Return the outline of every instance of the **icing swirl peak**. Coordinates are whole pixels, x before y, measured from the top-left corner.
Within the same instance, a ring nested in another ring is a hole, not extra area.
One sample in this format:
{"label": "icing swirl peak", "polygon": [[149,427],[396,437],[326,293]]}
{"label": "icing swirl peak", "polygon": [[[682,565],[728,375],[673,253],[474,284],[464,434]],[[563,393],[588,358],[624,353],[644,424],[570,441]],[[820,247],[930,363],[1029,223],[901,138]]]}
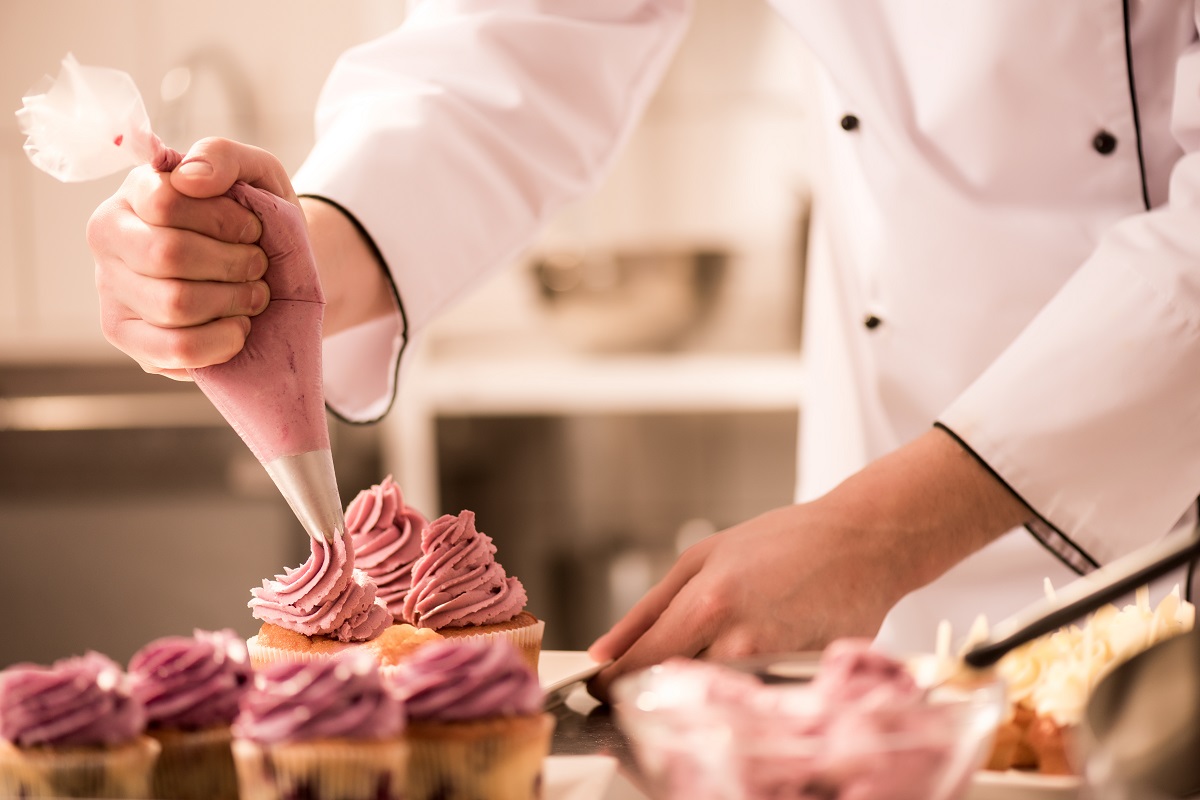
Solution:
{"label": "icing swirl peak", "polygon": [[501,716],[523,716],[539,713],[543,694],[537,678],[514,647],[505,641],[495,642],[449,639],[423,646],[399,666],[390,679],[410,718],[414,720],[455,721]]}
{"label": "icing swirl peak", "polygon": [[279,663],[255,673],[253,684],[242,698],[240,712],[233,725],[234,736],[262,743],[290,742],[332,738],[365,739],[382,739],[400,734],[404,724],[403,710],[398,700],[384,684],[374,659],[366,653],[354,652],[336,658],[302,663]]}
{"label": "icing swirl peak", "polygon": [[215,632],[195,631],[192,637],[172,636],[154,640],[138,651],[129,662],[132,695],[145,706],[149,727],[182,730],[195,730],[229,724],[237,716],[239,699],[250,683],[251,669],[245,642],[230,629]]}
{"label": "icing swirl peak", "polygon": [[437,629],[492,624],[512,620],[524,607],[528,598],[521,583],[516,577],[507,577],[502,566],[495,561],[496,548],[489,536],[477,530],[473,511],[465,510],[458,515],[445,515],[429,524],[422,535],[422,555],[412,567],[412,585],[403,607],[403,620],[417,627]]}
{"label": "icing swirl peak", "polygon": [[339,533],[331,543],[324,539],[310,539],[311,555],[305,563],[296,568],[287,568],[272,581],[264,579],[262,587],[253,589],[249,606],[257,619],[309,636],[324,635],[346,642],[371,640],[391,624],[392,616],[382,601],[376,598],[376,586],[366,573],[355,569],[352,542]]}
{"label": "icing swirl peak", "polygon": [[82,656],[60,660],[48,667],[25,663],[13,665],[0,673],[0,738],[22,747],[41,745],[60,746],[116,745],[137,737],[145,728],[145,710],[131,694],[128,677],[117,664],[104,655],[90,651]]}
{"label": "icing swirl peak", "polygon": [[346,528],[351,537],[355,556],[355,566],[368,574],[378,587],[378,595],[395,617],[401,618],[405,599],[412,584],[412,565],[421,554],[421,534],[428,522],[420,512],[405,503],[399,487],[389,474],[381,483],[359,493],[346,509]]}

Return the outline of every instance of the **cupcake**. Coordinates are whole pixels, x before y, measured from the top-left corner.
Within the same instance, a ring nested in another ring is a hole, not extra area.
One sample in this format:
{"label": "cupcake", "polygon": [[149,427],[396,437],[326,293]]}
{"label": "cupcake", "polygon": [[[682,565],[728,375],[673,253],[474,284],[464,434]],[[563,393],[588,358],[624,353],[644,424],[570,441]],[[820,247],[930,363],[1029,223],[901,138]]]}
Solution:
{"label": "cupcake", "polygon": [[400,735],[405,722],[399,701],[383,683],[374,660],[364,653],[352,652],[338,657],[308,662],[283,662],[256,672],[252,686],[242,697],[240,711],[233,725],[233,751],[242,800],[400,800],[405,797],[406,744]]}
{"label": "cupcake", "polygon": [[542,711],[542,692],[536,677],[513,646],[506,642],[481,639],[451,639],[424,646],[391,672],[388,679],[403,704],[408,721],[405,737],[411,747],[407,786],[409,800],[530,800],[541,796],[541,773],[554,725],[553,716]]}
{"label": "cupcake", "polygon": [[401,612],[404,622],[418,629],[431,630],[444,639],[506,640],[518,649],[528,665],[536,671],[545,623],[523,610],[528,597],[518,578],[506,576],[504,569],[495,559],[496,548],[489,536],[476,529],[474,512],[464,510],[458,515],[445,515],[429,524],[422,535],[422,554],[412,567],[412,584]]}
{"label": "cupcake", "polygon": [[305,563],[263,582],[261,587],[253,589],[249,605],[255,617],[264,623],[259,633],[247,641],[251,663],[257,667],[285,661],[305,661],[330,658],[358,643],[375,638],[392,623],[392,615],[376,594],[376,585],[364,571],[353,569],[354,557],[352,540],[338,533],[332,541],[311,539],[311,555]]}
{"label": "cupcake", "polygon": [[412,584],[412,565],[421,554],[421,535],[428,522],[420,512],[405,503],[399,487],[389,474],[381,483],[359,493],[346,509],[346,530],[352,541],[355,568],[363,570],[377,585],[377,594],[395,618],[401,618],[405,599]]}
{"label": "cupcake", "polygon": [[251,670],[245,642],[231,630],[212,632],[196,630],[192,637],[173,636],[157,639],[139,650],[129,662],[132,695],[145,707],[148,734],[160,744],[161,751],[153,773],[153,797],[162,800],[237,800],[237,782],[232,759],[230,725],[238,712],[238,701],[250,682]]}
{"label": "cupcake", "polygon": [[144,735],[145,715],[142,705],[131,694],[128,677],[117,663],[98,653],[89,652],[82,656],[61,660],[48,667],[29,664],[17,664],[0,672],[0,796],[21,797],[143,798],[151,796],[151,773],[160,747],[155,740]]}

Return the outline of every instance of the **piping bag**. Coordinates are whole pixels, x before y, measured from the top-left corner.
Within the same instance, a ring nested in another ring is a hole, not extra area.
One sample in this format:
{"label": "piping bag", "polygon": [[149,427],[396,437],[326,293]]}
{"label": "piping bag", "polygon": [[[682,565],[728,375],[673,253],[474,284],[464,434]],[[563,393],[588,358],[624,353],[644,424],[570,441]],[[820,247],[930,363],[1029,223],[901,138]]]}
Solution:
{"label": "piping bag", "polygon": [[[346,527],[334,472],[322,387],[321,328],[325,301],[302,213],[294,205],[266,191],[239,181],[226,194],[257,215],[263,224],[259,243],[269,259],[265,277],[272,297],[265,311],[253,319],[244,348],[228,362],[187,372],[262,463],[310,537],[331,540]],[[20,128],[28,136],[24,149],[34,165],[63,182],[88,181],[146,163],[165,173],[178,166],[183,155],[165,145],[152,131],[143,101],[131,76],[118,70],[81,65],[68,54],[57,79],[46,78],[23,98],[24,107],[16,112]]]}

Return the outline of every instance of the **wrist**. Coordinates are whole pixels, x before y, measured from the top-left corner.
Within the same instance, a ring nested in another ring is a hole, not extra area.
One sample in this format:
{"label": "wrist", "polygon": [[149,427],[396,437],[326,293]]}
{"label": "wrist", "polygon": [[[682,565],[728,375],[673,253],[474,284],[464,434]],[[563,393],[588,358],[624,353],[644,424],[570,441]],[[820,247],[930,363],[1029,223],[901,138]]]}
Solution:
{"label": "wrist", "polygon": [[373,244],[357,223],[335,204],[316,197],[300,197],[300,205],[304,213],[322,287],[326,300],[323,334],[327,336],[388,314],[396,313],[396,306],[386,269]]}
{"label": "wrist", "polygon": [[944,430],[933,429],[847,479],[819,501],[837,505],[837,511],[847,516],[880,569],[886,592],[896,602],[909,592],[932,581],[961,560],[1013,528],[1028,521],[1033,513],[993,474]]}

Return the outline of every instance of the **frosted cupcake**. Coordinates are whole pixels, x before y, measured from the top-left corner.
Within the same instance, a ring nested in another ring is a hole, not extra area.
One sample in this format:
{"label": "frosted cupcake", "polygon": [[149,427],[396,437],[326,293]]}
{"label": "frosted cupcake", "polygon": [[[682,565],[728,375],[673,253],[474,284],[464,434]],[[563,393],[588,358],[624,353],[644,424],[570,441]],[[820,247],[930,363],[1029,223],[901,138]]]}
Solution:
{"label": "frosted cupcake", "polygon": [[212,632],[196,630],[192,637],[173,636],[157,639],[139,650],[130,661],[129,672],[133,696],[145,706],[148,735],[160,743],[161,751],[154,770],[153,797],[162,800],[237,800],[237,782],[232,759],[230,725],[238,712],[238,701],[250,684],[251,670],[245,642],[231,630]]}
{"label": "frosted cupcake", "polygon": [[363,570],[378,586],[377,595],[396,619],[402,617],[404,602],[412,583],[412,566],[421,554],[421,535],[428,522],[420,512],[405,503],[399,487],[389,474],[381,483],[360,492],[345,511],[346,529],[352,540],[355,568]]}
{"label": "frosted cupcake", "polygon": [[233,750],[242,800],[400,800],[405,797],[406,744],[401,736],[405,720],[398,700],[384,685],[373,658],[356,652],[330,659],[301,663],[280,663],[257,672],[251,689],[242,698],[240,711],[233,727]]}
{"label": "frosted cupcake", "polygon": [[536,671],[545,623],[524,610],[527,600],[525,589],[517,578],[507,576],[503,567],[495,561],[496,548],[490,537],[476,529],[474,512],[464,510],[458,515],[445,515],[429,524],[422,535],[422,556],[413,564],[412,583],[402,610],[403,621],[416,628],[433,632],[445,639],[473,639],[508,642],[518,649],[527,664]]}
{"label": "frosted cupcake", "polygon": [[288,569],[254,589],[249,605],[254,616],[264,623],[259,632],[247,641],[251,663],[256,667],[287,661],[307,661],[332,657],[353,645],[375,638],[392,623],[392,615],[376,594],[376,585],[364,571],[353,569],[354,557],[352,541],[339,534],[332,543],[324,539],[311,541],[311,556],[301,567]]}
{"label": "frosted cupcake", "polygon": [[0,796],[28,798],[38,797],[137,798],[150,797],[151,772],[160,748],[156,741],[144,735],[145,717],[143,708],[130,692],[128,677],[117,663],[98,653],[89,652],[83,656],[61,660],[48,667],[19,663],[0,672]]}
{"label": "frosted cupcake", "polygon": [[532,800],[541,796],[542,762],[548,751],[555,720],[542,710],[542,692],[536,676],[508,642],[479,640],[447,640],[425,646],[391,672],[388,679],[403,703],[408,722],[405,736],[411,748],[407,787],[409,800]]}

